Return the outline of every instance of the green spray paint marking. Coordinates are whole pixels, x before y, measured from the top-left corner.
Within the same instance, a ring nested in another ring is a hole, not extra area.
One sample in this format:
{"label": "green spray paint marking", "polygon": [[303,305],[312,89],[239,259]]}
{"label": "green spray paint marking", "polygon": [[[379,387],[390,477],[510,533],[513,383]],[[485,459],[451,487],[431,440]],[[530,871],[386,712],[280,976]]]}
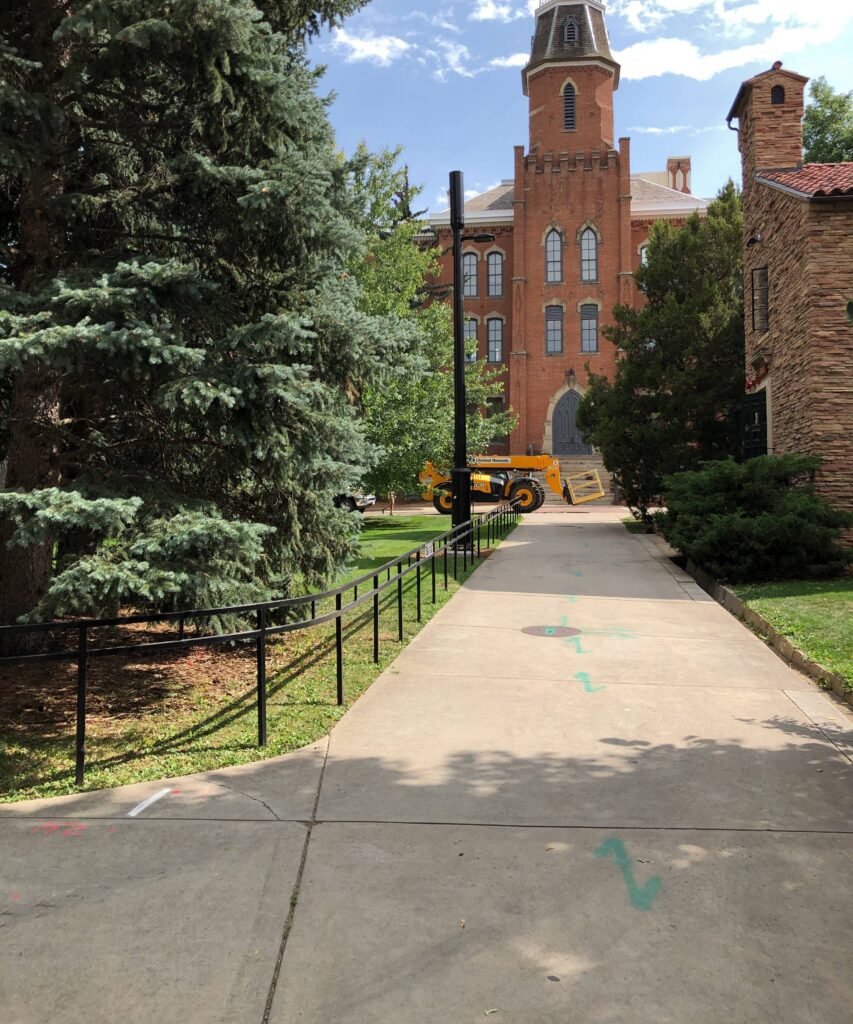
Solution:
{"label": "green spray paint marking", "polygon": [[584,685],[584,691],[588,693],[594,693],[602,691],[606,689],[606,686],[602,686],[594,687],[591,682],[589,674],[585,672],[575,673],[574,679],[581,681]]}
{"label": "green spray paint marking", "polygon": [[652,877],[642,888],[638,886],[634,876],[632,865],[627,854],[624,842],[620,839],[612,838],[607,840],[595,851],[594,856],[601,858],[613,855],[616,864],[622,873],[628,890],[631,903],[635,909],[646,911],[650,910],[654,901],[660,890],[663,879],[659,876]]}
{"label": "green spray paint marking", "polygon": [[578,600],[578,596],[576,595],[567,595],[566,600],[571,604],[575,604]]}
{"label": "green spray paint marking", "polygon": [[582,571],[576,570],[571,573],[571,575],[572,575],[579,578],[584,576],[584,572]]}
{"label": "green spray paint marking", "polygon": [[581,645],[582,641],[581,635],[569,638],[566,638],[566,644],[574,645],[576,653],[581,654],[590,653],[590,651],[583,649]]}
{"label": "green spray paint marking", "polygon": [[545,631],[545,635],[549,637],[554,637],[556,630],[552,627],[546,627]]}
{"label": "green spray paint marking", "polygon": [[563,615],[565,616],[561,616],[560,625],[566,629],[569,625],[569,621],[568,616]]}

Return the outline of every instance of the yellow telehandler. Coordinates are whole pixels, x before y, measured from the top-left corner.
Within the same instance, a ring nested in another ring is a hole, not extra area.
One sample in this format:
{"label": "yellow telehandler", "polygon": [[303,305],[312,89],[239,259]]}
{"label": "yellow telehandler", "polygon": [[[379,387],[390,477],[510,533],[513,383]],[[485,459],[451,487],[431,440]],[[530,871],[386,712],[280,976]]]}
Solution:
{"label": "yellow telehandler", "polygon": [[[542,472],[550,489],[568,504],[575,505],[595,500],[604,496],[600,478],[596,470],[562,480],[559,460],[550,455],[524,456],[477,455],[469,458],[469,467],[473,470],[471,480],[471,502],[497,502],[505,500],[517,501],[520,512],[534,512],[545,503],[545,490],[537,480],[528,474],[532,471]],[[452,510],[451,479],[449,473],[438,470],[432,462],[427,462],[418,479],[426,487],[425,500],[431,496],[436,509],[443,514],[450,514]]]}

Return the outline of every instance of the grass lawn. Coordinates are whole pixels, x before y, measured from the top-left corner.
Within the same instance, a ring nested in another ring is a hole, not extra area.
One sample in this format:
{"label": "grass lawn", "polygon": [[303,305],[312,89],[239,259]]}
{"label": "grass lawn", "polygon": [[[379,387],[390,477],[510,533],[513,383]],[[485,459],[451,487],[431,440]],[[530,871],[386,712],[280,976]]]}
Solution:
{"label": "grass lawn", "polygon": [[849,688],[853,690],[853,578],[824,581],[799,581],[737,586],[736,592],[750,607],[760,614],[775,628],[808,656],[829,670],[839,674],[846,679]]}
{"label": "grass lawn", "polygon": [[424,515],[368,517],[364,519],[359,549],[355,562],[342,574],[342,581],[356,578],[419,545],[424,545],[452,528],[451,516]]}
{"label": "grass lawn", "polygon": [[[380,623],[380,665],[373,665],[371,601],[345,617],[344,674],[346,705],[340,709],[335,702],[334,623],[269,640],[267,647],[268,709],[268,747],[257,749],[254,642],[235,646],[190,648],[180,653],[91,659],[89,677],[86,789],[105,788],[255,761],[297,749],[323,737],[421,628],[416,619],[415,576],[408,576],[404,593],[404,641],[397,640],[396,586],[383,594]],[[0,669],[0,802],[75,793],[73,774],[75,666],[62,661]],[[449,516],[367,518],[360,555],[343,579],[352,579],[450,529]],[[460,557],[456,583],[450,558],[448,591],[443,589],[443,566],[437,559],[437,600],[433,606],[430,571],[423,569],[422,620],[426,623],[452,596],[472,570],[463,571]],[[332,603],[317,608],[318,615],[333,608]]]}

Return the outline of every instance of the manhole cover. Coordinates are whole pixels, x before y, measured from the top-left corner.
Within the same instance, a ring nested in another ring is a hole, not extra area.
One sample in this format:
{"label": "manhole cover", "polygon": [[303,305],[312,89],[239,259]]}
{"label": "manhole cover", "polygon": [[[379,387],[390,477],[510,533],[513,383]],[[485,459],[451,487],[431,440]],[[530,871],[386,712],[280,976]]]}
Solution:
{"label": "manhole cover", "polygon": [[554,637],[561,638],[577,636],[581,634],[581,630],[569,627],[561,626],[530,626],[522,629],[523,634],[539,637]]}

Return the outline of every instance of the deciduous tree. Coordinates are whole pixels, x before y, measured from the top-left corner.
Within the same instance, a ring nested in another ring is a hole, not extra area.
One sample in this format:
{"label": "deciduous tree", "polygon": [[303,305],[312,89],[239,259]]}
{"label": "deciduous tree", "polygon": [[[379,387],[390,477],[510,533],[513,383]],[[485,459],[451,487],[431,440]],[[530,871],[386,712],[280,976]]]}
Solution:
{"label": "deciduous tree", "polygon": [[704,219],[694,214],[682,228],[660,220],[651,227],[647,262],[635,275],[647,301],[639,308],[618,305],[614,311],[615,324],[604,331],[620,352],[614,380],[594,375],[579,409],[579,427],[601,451],[607,467],[617,475],[626,503],[646,519],[650,505],[660,494],[664,475],[696,467],[702,462],[740,454],[744,363],[742,275],[742,215],[739,195],[731,181],[710,206]]}

